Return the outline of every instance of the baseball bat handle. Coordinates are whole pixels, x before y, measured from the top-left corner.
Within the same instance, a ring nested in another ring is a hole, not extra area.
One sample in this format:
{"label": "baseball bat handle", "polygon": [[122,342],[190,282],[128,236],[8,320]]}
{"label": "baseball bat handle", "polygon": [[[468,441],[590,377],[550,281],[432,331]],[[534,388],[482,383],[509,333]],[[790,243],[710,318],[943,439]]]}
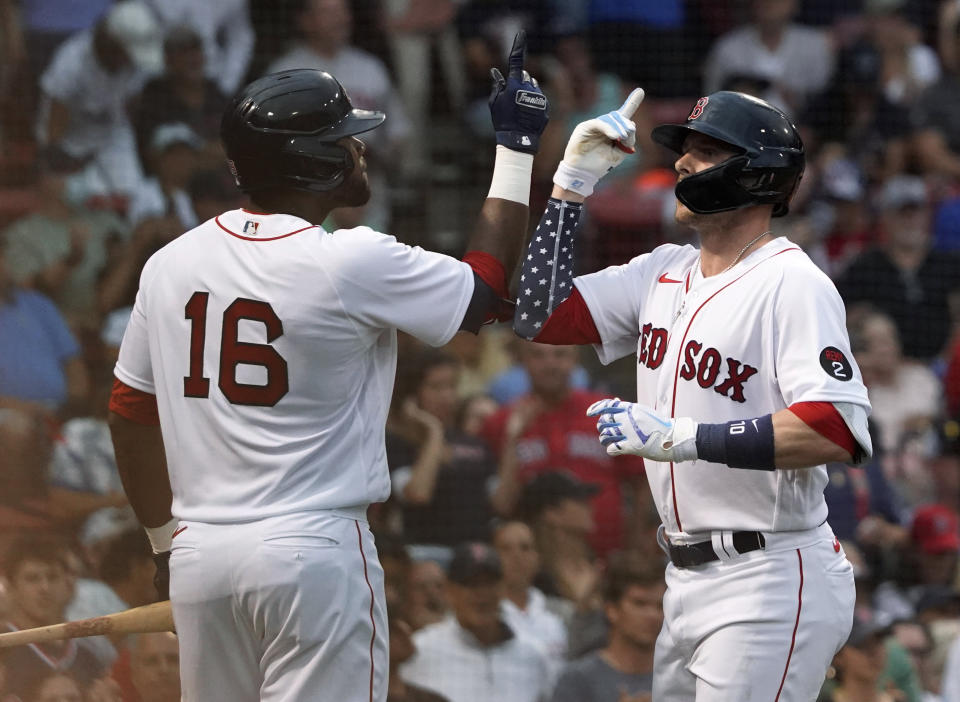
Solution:
{"label": "baseball bat handle", "polygon": [[170,601],[164,601],[98,617],[0,634],[0,649],[9,647],[91,636],[172,631],[175,631]]}

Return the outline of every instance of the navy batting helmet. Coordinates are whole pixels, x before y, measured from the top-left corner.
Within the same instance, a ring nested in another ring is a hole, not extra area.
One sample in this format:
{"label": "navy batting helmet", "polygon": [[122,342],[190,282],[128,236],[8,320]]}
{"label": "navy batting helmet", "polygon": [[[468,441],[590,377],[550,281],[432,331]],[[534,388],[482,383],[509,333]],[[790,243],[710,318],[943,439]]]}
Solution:
{"label": "navy batting helmet", "polygon": [[728,211],[754,205],[774,204],[773,217],[787,215],[790,200],[803,174],[805,163],[804,147],[796,127],[782,112],[763,100],[739,92],[721,91],[699,99],[684,124],[659,125],[652,132],[652,139],[678,153],[682,153],[683,142],[692,131],[703,134],[731,145],[739,154],[720,164],[684,178],[677,184],[675,192],[678,199],[693,212],[704,214]]}
{"label": "navy batting helmet", "polygon": [[276,186],[316,192],[334,189],[348,177],[354,166],[350,153],[335,142],[340,138],[368,131],[380,125],[386,117],[382,112],[355,109],[341,84],[330,73],[309,69],[297,69],[267,75],[250,83],[234,98],[224,113],[221,124],[221,137],[238,187],[245,193]]}

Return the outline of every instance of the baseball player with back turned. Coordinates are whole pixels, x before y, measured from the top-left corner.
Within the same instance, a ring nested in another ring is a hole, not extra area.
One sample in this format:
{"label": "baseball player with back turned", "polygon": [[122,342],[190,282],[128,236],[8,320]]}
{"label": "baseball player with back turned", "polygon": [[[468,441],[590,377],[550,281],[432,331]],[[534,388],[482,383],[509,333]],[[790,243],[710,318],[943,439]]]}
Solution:
{"label": "baseball player with back turned", "polygon": [[384,427],[395,376],[398,328],[434,346],[445,344],[459,330],[478,331],[482,324],[504,314],[508,272],[516,265],[526,228],[532,159],[547,118],[547,101],[523,67],[525,35],[516,38],[506,79],[495,69],[490,105],[498,143],[492,183],[463,261],[409,246],[367,228],[326,232],[319,225],[333,208],[363,205],[370,196],[361,134],[383,123],[383,113],[354,109],[336,78],[319,70],[295,70],[267,75],[245,87],[224,113],[221,134],[238,186],[249,194],[255,208],[228,211],[179,237],[148,260],[115,371],[110,424],[125,492],[154,544],[161,588],[169,558],[169,592],[180,643],[183,699],[189,702],[316,702],[372,702],[386,699],[388,662],[383,574],[366,520],[367,505],[387,499],[390,483],[385,456]]}
{"label": "baseball player with back turned", "polygon": [[809,702],[816,698],[831,659],[851,631],[854,597],[853,571],[827,522],[825,462],[860,462],[873,451],[867,430],[868,397],[850,352],[843,304],[832,283],[795,244],[772,233],[771,218],[784,215],[804,169],[804,148],[793,124],[775,107],[742,93],[720,92],[699,99],[684,124],[657,126],[652,138],[677,153],[676,219],[699,232],[700,248],[667,244],[620,265],[574,279],[571,267],[575,231],[583,203],[600,176],[620,162],[636,136],[630,118],[643,96],[638,88],[619,111],[579,124],[554,177],[554,193],[524,260],[514,327],[518,334],[548,344],[592,343],[604,363],[635,352],[637,361],[637,403],[608,398],[587,408],[609,453],[642,455],[662,524],[657,538],[668,557],[663,626],[656,645],[653,697],[657,702]]}

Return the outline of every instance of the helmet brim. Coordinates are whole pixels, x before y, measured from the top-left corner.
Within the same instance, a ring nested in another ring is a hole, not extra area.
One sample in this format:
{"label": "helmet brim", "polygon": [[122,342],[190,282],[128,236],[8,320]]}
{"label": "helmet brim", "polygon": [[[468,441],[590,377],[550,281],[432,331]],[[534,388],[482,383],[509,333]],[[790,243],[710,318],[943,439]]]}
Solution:
{"label": "helmet brim", "polygon": [[378,111],[373,111],[354,108],[338,123],[321,131],[323,138],[331,141],[346,136],[350,136],[363,133],[374,129],[381,125],[386,119],[385,113]]}
{"label": "helmet brim", "polygon": [[684,141],[692,133],[703,134],[724,143],[733,151],[737,153],[746,152],[743,148],[728,141],[727,135],[715,130],[708,124],[665,124],[654,128],[651,133],[651,138],[656,142],[678,154],[682,154]]}

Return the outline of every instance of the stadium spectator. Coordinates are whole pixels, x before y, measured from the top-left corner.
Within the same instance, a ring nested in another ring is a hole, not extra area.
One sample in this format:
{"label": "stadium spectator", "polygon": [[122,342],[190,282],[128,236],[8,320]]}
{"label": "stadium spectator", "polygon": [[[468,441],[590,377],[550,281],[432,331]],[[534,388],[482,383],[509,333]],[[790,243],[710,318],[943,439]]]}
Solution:
{"label": "stadium spectator", "polygon": [[461,363],[457,393],[460,398],[472,395],[488,392],[488,386],[491,380],[510,366],[512,359],[509,349],[514,337],[505,326],[491,326],[480,335],[458,334],[442,349],[455,357]]}
{"label": "stadium spectator", "polygon": [[200,155],[205,144],[190,127],[183,123],[157,124],[150,137],[148,152],[148,160],[151,176],[143,180],[132,196],[127,213],[132,228],[149,219],[167,219],[169,227],[175,227],[180,234],[199,225],[187,188],[200,163]]}
{"label": "stadium spectator", "polygon": [[[3,573],[9,584],[9,595],[12,611],[10,619],[3,624],[8,632],[65,622],[65,609],[72,596],[72,585],[64,559],[63,545],[53,540],[34,537],[23,537],[10,545],[3,562]],[[82,689],[101,677],[103,670],[92,653],[74,638],[29,646],[5,649],[0,656],[6,669],[7,692],[26,698],[30,687],[53,670],[69,674],[77,679]]]}
{"label": "stadium spectator", "polygon": [[796,24],[793,20],[798,8],[798,0],[751,0],[751,22],[719,38],[711,49],[704,63],[704,93],[709,94],[724,89],[731,77],[748,76],[763,78],[771,83],[771,88],[766,94],[759,96],[790,112],[795,112],[802,108],[808,98],[824,89],[829,81],[833,67],[833,51],[828,37],[821,30]]}
{"label": "stadium spectator", "polygon": [[70,0],[0,0],[0,59],[3,63],[0,69],[0,82],[4,87],[4,94],[0,96],[0,119],[6,143],[31,139],[35,121],[38,93],[37,81],[56,49],[68,38],[78,32],[90,29],[107,11],[114,0],[89,0],[81,3]]}
{"label": "stadium spectator", "polygon": [[957,564],[960,553],[960,521],[955,510],[941,504],[929,504],[921,507],[915,512],[910,531],[910,542],[899,552],[900,562],[896,580],[886,581],[877,586],[874,596],[874,607],[889,621],[914,618],[919,612],[921,599],[930,592],[929,588],[953,584],[957,571]]}
{"label": "stadium spectator", "polygon": [[387,0],[383,5],[386,12],[386,25],[393,71],[397,78],[397,88],[411,125],[410,133],[403,147],[403,158],[399,165],[408,181],[424,176],[430,159],[433,139],[431,129],[436,123],[431,107],[435,83],[430,50],[435,50],[445,89],[444,94],[453,115],[461,115],[465,106],[466,77],[464,56],[454,22],[458,3],[451,0]]}
{"label": "stadium spectator", "polygon": [[409,544],[443,546],[448,550],[462,541],[482,539],[488,535],[493,513],[490,503],[488,485],[496,473],[496,462],[487,445],[482,439],[465,435],[455,426],[459,365],[451,355],[431,349],[421,351],[407,360],[400,372],[395,390],[396,401],[387,437],[388,464],[391,470],[392,493],[401,504],[404,536]]}
{"label": "stadium spectator", "polygon": [[399,673],[399,667],[413,657],[416,651],[413,641],[411,628],[403,619],[388,607],[389,643],[389,661],[390,669],[388,679],[387,702],[449,702],[446,698],[412,683],[407,682]]}
{"label": "stadium spectator", "polygon": [[868,391],[872,409],[871,418],[878,430],[881,447],[887,452],[896,453],[901,449],[904,438],[909,434],[920,434],[931,429],[942,408],[942,391],[940,381],[927,366],[903,357],[900,338],[894,318],[878,309],[859,306],[850,308],[848,318],[852,347]]}
{"label": "stadium spectator", "polygon": [[37,188],[40,199],[40,208],[10,225],[4,231],[6,257],[15,282],[51,297],[64,315],[75,328],[95,329],[99,327],[99,311],[95,294],[96,282],[106,264],[108,247],[129,238],[129,228],[121,218],[109,211],[89,209],[82,204],[68,201],[63,178],[47,174],[40,178]]}
{"label": "stadium spectator", "polygon": [[541,570],[534,583],[549,596],[557,595],[568,600],[573,607],[586,608],[597,591],[599,580],[599,572],[589,540],[594,531],[593,511],[590,502],[600,491],[600,485],[582,482],[570,473],[560,470],[553,470],[539,474],[524,486],[517,505],[517,516],[531,526],[541,563]]}
{"label": "stadium spectator", "polygon": [[882,58],[876,48],[869,44],[861,42],[846,48],[840,53],[832,79],[823,91],[810,97],[799,122],[806,149],[821,170],[835,158],[851,158],[871,182],[881,181],[902,171],[906,164],[911,126],[909,113],[904,107],[893,104],[884,96],[881,85]]}
{"label": "stadium spectator", "polygon": [[502,572],[496,551],[486,544],[471,542],[457,546],[448,571],[448,594],[453,614],[442,622],[428,626],[413,635],[416,654],[399,668],[404,680],[445,696],[452,702],[537,702],[549,695],[551,688],[548,659],[539,646],[514,632],[501,618],[499,588]]}
{"label": "stadium spectator", "polygon": [[[548,72],[551,119],[542,136],[534,170],[534,181],[552,188],[552,176],[556,163],[562,159],[568,136],[579,123],[619,108],[628,92],[620,78],[612,73],[597,71],[586,36],[569,29],[549,37],[552,50],[557,59]],[[635,176],[646,165],[653,161],[654,146],[649,137],[652,125],[642,104],[633,117],[637,130],[636,156],[604,181],[606,187],[610,182]]]}
{"label": "stadium spectator", "polygon": [[132,119],[137,138],[138,148],[144,168],[149,171],[148,156],[155,129],[162,125],[177,123],[187,125],[202,141],[203,164],[209,168],[222,168],[225,157],[219,142],[220,118],[228,100],[216,83],[206,75],[202,38],[189,26],[179,26],[171,29],[164,39],[164,56],[165,72],[147,83],[136,101]]}
{"label": "stadium spectator", "polygon": [[[591,47],[597,58],[597,64],[600,69],[621,75],[626,81],[643,86],[650,94],[670,98],[690,95],[698,91],[697,73],[683,65],[687,62],[674,60],[674,57],[699,55],[701,49],[697,45],[695,15],[692,3],[681,0],[634,0],[630,3],[619,0],[592,0],[585,6],[575,2],[565,2],[558,24],[577,27],[588,26]],[[558,3],[550,2],[551,12]],[[581,15],[586,10],[586,23]],[[713,7],[723,3],[708,3]]]}
{"label": "stadium spectator", "polygon": [[0,244],[0,407],[25,413],[37,421],[54,422],[60,412],[68,415],[79,406],[84,406],[89,388],[87,372],[80,355],[79,344],[52,301],[42,294],[23,288],[14,282],[4,248]]}
{"label": "stadium spectator", "polygon": [[405,609],[406,620],[415,631],[432,624],[440,623],[449,613],[449,604],[447,597],[447,585],[445,571],[436,561],[425,559],[412,561],[407,575]]}
{"label": "stadium spectator", "polygon": [[[179,647],[177,637],[169,632],[135,634],[130,643],[130,677],[134,688],[138,696],[137,702],[179,702],[181,698],[179,667]],[[124,702],[134,702],[125,698]]]}
{"label": "stadium spectator", "polygon": [[619,558],[612,558],[606,573],[603,589],[603,609],[608,628],[607,640],[604,647],[567,664],[558,682],[552,698],[553,702],[578,702],[582,700],[614,700],[626,698],[636,702],[651,699],[654,646],[663,621],[662,600],[665,589],[661,563],[642,559],[625,557],[621,553]]}
{"label": "stadium spectator", "polygon": [[458,429],[468,436],[479,437],[486,422],[497,410],[500,406],[490,396],[483,394],[476,394],[465,397],[458,405],[456,425]]}
{"label": "stadium spectator", "polygon": [[[85,570],[73,575],[73,596],[66,610],[66,618],[71,621],[103,616],[155,601],[155,590],[153,584],[154,565],[149,544],[143,531],[134,525],[127,530],[108,538],[98,562],[89,565],[98,566],[100,580],[96,576],[98,571],[91,568],[88,574]],[[97,636],[84,639],[84,643],[104,667],[113,666],[118,656],[117,646],[123,641],[118,637]]]}
{"label": "stadium spectator", "polygon": [[893,623],[892,632],[896,640],[908,654],[912,665],[917,673],[922,693],[917,697],[923,702],[938,702],[939,698],[940,682],[933,674],[930,658],[933,651],[933,640],[929,627],[917,621],[911,619]]}
{"label": "stadium spectator", "polygon": [[860,616],[855,616],[851,633],[846,643],[836,655],[834,659],[836,687],[825,702],[844,702],[848,700],[861,700],[865,702],[894,702],[894,698],[887,692],[879,689],[879,683],[883,675],[887,660],[887,652],[883,642],[890,631],[875,618]]}
{"label": "stadium spectator", "polygon": [[941,695],[938,701],[941,699],[945,702],[948,700],[960,699],[960,636],[950,645],[943,670],[940,688]]}
{"label": "stadium spectator", "polygon": [[515,507],[523,485],[541,473],[561,467],[570,471],[580,479],[600,485],[602,489],[593,502],[595,527],[592,543],[599,556],[625,546],[630,519],[626,500],[632,499],[634,505],[645,505],[649,498],[641,458],[625,457],[614,461],[597,441],[595,421],[584,414],[584,408],[602,397],[598,394],[571,388],[571,376],[577,364],[578,352],[574,347],[553,346],[524,342],[521,346],[521,360],[531,380],[530,394],[499,410],[488,422],[483,433],[500,458],[499,478],[493,497],[494,507],[501,515],[510,515]]}
{"label": "stadium spectator", "polygon": [[[21,702],[120,702],[119,690],[115,682],[109,678],[101,678],[94,681],[84,689],[74,676],[54,670],[38,681],[27,694]],[[4,702],[20,702],[20,697],[5,698]]]}
{"label": "stadium spectator", "polygon": [[501,606],[505,623],[517,634],[539,641],[549,656],[552,663],[557,666],[566,655],[567,639],[565,626],[561,618],[551,610],[545,594],[532,584],[540,569],[540,560],[531,528],[522,521],[507,521],[497,525],[493,533],[493,544],[500,558],[503,573]]}
{"label": "stadium spectator", "polygon": [[939,30],[941,55],[945,70],[939,81],[927,88],[914,105],[911,116],[916,132],[914,142],[918,159],[925,172],[940,175],[953,181],[960,179],[960,125],[954,117],[960,107],[960,63],[957,59],[960,45],[960,6],[952,2],[943,2]]}
{"label": "stadium spectator", "polygon": [[960,258],[951,253],[933,251],[931,244],[931,217],[928,188],[919,177],[901,175],[891,178],[884,184],[877,203],[880,210],[880,225],[884,238],[882,243],[854,259],[843,275],[836,281],[839,292],[848,306],[861,302],[869,302],[890,315],[896,323],[904,356],[929,363],[944,351],[951,332],[950,297],[960,285]]}
{"label": "stadium spectator", "polygon": [[909,0],[866,0],[865,7],[867,18],[867,35],[872,44],[880,51],[882,58],[882,82],[884,95],[892,102],[898,104],[909,104],[930,85],[940,78],[940,65],[936,52],[919,39],[919,28],[912,24],[907,14]]}
{"label": "stadium spectator", "polygon": [[206,75],[215,81],[224,95],[232,96],[246,75],[252,57],[255,40],[255,33],[250,21],[249,0],[218,0],[214,2],[197,2],[193,0],[144,0],[159,19],[165,34],[179,27],[189,27],[200,37],[203,45]]}
{"label": "stadium spectator", "polygon": [[907,541],[908,533],[900,523],[900,513],[903,508],[898,495],[886,478],[881,464],[876,456],[863,466],[852,466],[836,463],[827,464],[828,482],[823,492],[829,511],[829,521],[834,533],[840,541],[854,540],[861,547],[875,550],[901,546]]}
{"label": "stadium spectator", "polygon": [[810,223],[823,245],[823,251],[827,260],[824,269],[832,278],[839,277],[853,258],[861,253],[873,243],[872,221],[867,199],[866,179],[855,161],[841,156],[823,163],[816,190],[806,209]]}
{"label": "stadium spectator", "polygon": [[297,28],[301,39],[268,67],[267,73],[298,68],[309,68],[327,71],[336,76],[349,94],[355,108],[381,110],[389,116],[381,129],[369,133],[364,139],[367,149],[365,153],[373,196],[369,203],[361,208],[340,208],[332,215],[340,228],[347,228],[364,224],[380,231],[386,230],[389,219],[389,192],[385,181],[388,164],[395,164],[400,149],[410,130],[410,126],[387,69],[378,58],[352,45],[353,19],[351,8],[347,0],[300,0],[301,4],[297,15]]}
{"label": "stadium spectator", "polygon": [[100,579],[112,589],[118,599],[119,610],[142,606],[156,601],[156,591],[153,583],[154,567],[151,548],[142,529],[132,529],[123,532],[112,539],[107,545],[100,564]]}
{"label": "stadium spectator", "polygon": [[148,78],[162,68],[162,37],[160,27],[148,9],[139,0],[123,0],[114,6],[93,30],[79,32],[60,46],[40,82],[42,94],[37,131],[38,143],[43,147],[45,164],[56,171],[75,173],[72,181],[82,197],[117,194],[129,195],[142,176],[131,126],[127,114],[127,102],[139,92]]}

